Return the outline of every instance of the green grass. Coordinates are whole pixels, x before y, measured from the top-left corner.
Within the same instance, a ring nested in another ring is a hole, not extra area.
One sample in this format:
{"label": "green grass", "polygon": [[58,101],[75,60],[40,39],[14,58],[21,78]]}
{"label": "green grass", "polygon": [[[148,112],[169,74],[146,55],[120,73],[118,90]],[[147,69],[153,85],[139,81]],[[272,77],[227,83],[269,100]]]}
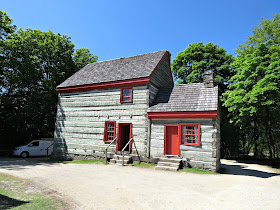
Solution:
{"label": "green grass", "polygon": [[184,168],[178,171],[181,172],[187,172],[191,173],[204,174],[217,174],[215,172],[211,171],[204,170],[195,168]]}
{"label": "green grass", "polygon": [[15,177],[0,173],[0,209],[29,209],[33,210],[48,209],[59,209],[66,208],[65,204],[60,200],[56,198],[46,195],[39,193],[27,193],[26,191],[28,187],[30,187],[26,181]]}
{"label": "green grass", "polygon": [[83,164],[105,164],[105,160],[104,159],[96,160],[78,160],[66,161],[62,161],[50,159],[45,159],[47,160],[43,160],[40,162],[53,163],[68,163]]}
{"label": "green grass", "polygon": [[128,165],[132,165],[136,167],[143,168],[149,168],[157,166],[156,165],[156,164],[141,162],[140,165],[138,161],[135,161],[131,164]]}

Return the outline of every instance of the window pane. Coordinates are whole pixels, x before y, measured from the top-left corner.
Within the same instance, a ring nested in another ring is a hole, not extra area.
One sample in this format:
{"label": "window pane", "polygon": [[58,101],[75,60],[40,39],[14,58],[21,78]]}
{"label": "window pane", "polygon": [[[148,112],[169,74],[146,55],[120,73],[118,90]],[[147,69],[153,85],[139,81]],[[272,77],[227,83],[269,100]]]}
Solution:
{"label": "window pane", "polygon": [[190,126],[182,125],[181,130],[182,130],[181,133],[182,144],[187,144],[191,145],[199,143],[198,142],[199,137],[198,136],[198,126]]}
{"label": "window pane", "polygon": [[106,136],[105,140],[108,141],[112,141],[114,139],[115,131],[115,124],[113,123],[108,123],[110,122],[106,123],[107,128],[106,131]]}
{"label": "window pane", "polygon": [[132,89],[122,89],[122,100],[123,102],[127,102],[131,101],[132,97],[132,93],[131,95],[132,91]]}

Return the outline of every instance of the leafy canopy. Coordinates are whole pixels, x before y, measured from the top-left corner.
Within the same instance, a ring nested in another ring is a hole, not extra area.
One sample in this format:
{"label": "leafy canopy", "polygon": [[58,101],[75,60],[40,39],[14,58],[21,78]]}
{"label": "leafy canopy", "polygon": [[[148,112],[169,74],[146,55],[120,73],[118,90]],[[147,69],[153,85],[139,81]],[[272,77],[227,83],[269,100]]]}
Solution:
{"label": "leafy canopy", "polygon": [[16,27],[15,25],[11,25],[12,21],[12,19],[8,17],[8,15],[4,12],[0,10],[0,40],[4,40],[7,35],[13,33],[15,31]]}
{"label": "leafy canopy", "polygon": [[253,35],[249,36],[243,45],[241,45],[235,50],[238,54],[233,64],[236,74],[230,80],[231,84],[228,91],[224,93],[222,98],[224,106],[228,107],[230,114],[231,121],[240,126],[240,128],[244,130],[248,129],[247,133],[253,129],[256,131],[261,131],[262,138],[267,141],[267,142],[272,160],[276,156],[277,144],[279,144],[279,139],[276,143],[279,134],[280,118],[279,110],[280,106],[280,47],[279,43],[280,39],[280,19],[279,14],[274,14],[272,20],[268,20],[262,19],[259,25],[253,29]]}
{"label": "leafy canopy", "polygon": [[54,127],[56,115],[57,95],[56,86],[58,85],[88,63],[96,62],[98,57],[90,53],[88,49],[80,49],[74,50],[74,45],[71,41],[69,36],[56,34],[50,31],[44,32],[39,30],[25,29],[27,30],[20,29],[12,34],[7,34],[0,47],[0,139],[7,139],[28,140],[33,138],[53,136]]}
{"label": "leafy canopy", "polygon": [[179,79],[179,83],[201,83],[203,80],[203,73],[208,70],[212,70],[214,73],[214,81],[222,85],[229,80],[230,76],[232,76],[232,72],[229,64],[233,61],[233,56],[227,54],[225,50],[217,45],[212,43],[204,44],[201,42],[195,43],[189,45],[185,50],[181,52],[176,56],[172,62],[171,66],[173,74],[175,79]]}

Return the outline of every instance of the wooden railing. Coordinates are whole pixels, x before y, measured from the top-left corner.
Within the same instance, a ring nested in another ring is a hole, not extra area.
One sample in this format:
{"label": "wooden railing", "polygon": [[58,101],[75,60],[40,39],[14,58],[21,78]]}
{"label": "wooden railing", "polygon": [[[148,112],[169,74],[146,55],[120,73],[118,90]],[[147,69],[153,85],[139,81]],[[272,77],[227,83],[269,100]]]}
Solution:
{"label": "wooden railing", "polygon": [[115,138],[114,138],[110,144],[106,147],[105,152],[105,164],[107,164],[107,151],[108,149],[111,145],[113,143],[116,141],[117,137]]}
{"label": "wooden railing", "polygon": [[125,149],[129,144],[131,141],[133,143],[137,153],[139,161],[139,165],[141,162],[141,161],[137,148],[135,143],[132,137],[128,142],[123,148],[121,152],[122,156],[122,164],[124,167],[124,151]]}

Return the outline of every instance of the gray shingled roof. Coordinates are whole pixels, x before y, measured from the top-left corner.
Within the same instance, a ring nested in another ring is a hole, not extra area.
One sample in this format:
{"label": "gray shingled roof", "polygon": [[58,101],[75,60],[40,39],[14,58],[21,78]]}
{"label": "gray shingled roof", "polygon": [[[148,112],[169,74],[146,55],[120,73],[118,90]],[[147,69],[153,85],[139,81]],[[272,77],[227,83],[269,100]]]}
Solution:
{"label": "gray shingled roof", "polygon": [[166,50],[145,54],[129,57],[105,61],[101,62],[93,63],[87,65],[79,71],[70,77],[57,87],[58,88],[68,87],[82,85],[99,83],[130,79],[147,77],[151,75],[152,72],[155,68],[163,56],[167,51]]}
{"label": "gray shingled roof", "polygon": [[213,111],[218,110],[218,87],[209,88],[205,87],[202,83],[196,83],[192,84],[175,85],[174,87],[166,87],[160,88],[151,106],[147,111],[150,112],[168,112],[191,111]]}

